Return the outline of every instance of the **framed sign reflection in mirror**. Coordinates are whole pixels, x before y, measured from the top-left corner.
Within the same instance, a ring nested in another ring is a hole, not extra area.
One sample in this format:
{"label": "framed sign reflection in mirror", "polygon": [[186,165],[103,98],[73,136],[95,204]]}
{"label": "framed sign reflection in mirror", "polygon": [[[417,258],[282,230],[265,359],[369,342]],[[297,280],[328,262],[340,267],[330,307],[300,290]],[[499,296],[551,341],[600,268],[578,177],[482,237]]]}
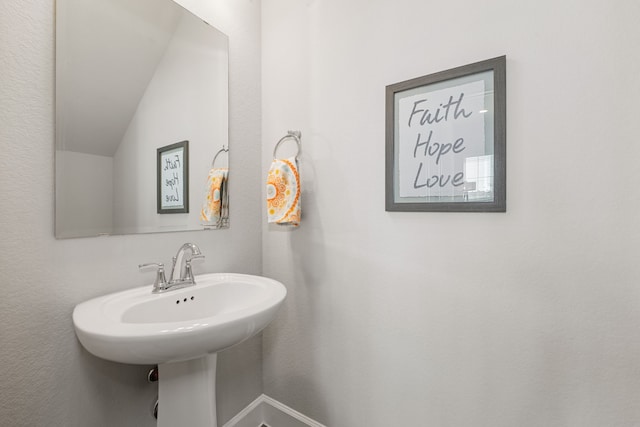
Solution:
{"label": "framed sign reflection in mirror", "polygon": [[188,141],[184,141],[162,147],[157,149],[157,214],[176,213],[189,213],[189,158]]}

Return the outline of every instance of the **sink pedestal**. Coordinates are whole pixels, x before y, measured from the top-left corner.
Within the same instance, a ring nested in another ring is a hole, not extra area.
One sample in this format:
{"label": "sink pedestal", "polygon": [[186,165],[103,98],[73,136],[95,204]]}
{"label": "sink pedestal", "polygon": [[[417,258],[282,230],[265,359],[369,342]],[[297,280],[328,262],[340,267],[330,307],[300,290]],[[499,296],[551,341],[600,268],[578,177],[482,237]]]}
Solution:
{"label": "sink pedestal", "polygon": [[158,427],[216,427],[216,371],[217,353],[257,334],[271,322],[286,296],[286,289],[282,283],[264,277],[230,273],[214,273],[196,276],[197,286],[176,289],[166,293],[152,293],[153,286],[149,285],[113,293],[78,304],[73,311],[73,322],[78,339],[89,352],[104,359],[127,364],[159,365]]}
{"label": "sink pedestal", "polygon": [[157,427],[163,427],[187,426],[192,427],[217,427],[216,410],[216,398],[215,391],[217,352],[200,358],[182,362],[172,362],[159,365],[159,379],[158,418]]}

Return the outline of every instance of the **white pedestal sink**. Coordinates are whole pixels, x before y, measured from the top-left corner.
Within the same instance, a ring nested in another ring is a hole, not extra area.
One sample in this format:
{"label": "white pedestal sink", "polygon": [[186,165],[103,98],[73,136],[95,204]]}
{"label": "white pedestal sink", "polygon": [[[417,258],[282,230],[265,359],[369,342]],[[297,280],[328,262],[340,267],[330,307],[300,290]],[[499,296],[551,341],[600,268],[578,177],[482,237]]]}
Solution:
{"label": "white pedestal sink", "polygon": [[132,289],[93,299],[77,305],[73,313],[73,319],[78,339],[87,350],[100,358],[130,364],[159,364],[159,398],[158,427],[173,427],[183,425],[191,427],[216,427],[215,382],[217,352],[239,343],[258,333],[269,324],[286,296],[286,289],[282,284],[274,280],[258,276],[216,273],[196,276],[196,285],[160,294],[151,294],[152,285]]}

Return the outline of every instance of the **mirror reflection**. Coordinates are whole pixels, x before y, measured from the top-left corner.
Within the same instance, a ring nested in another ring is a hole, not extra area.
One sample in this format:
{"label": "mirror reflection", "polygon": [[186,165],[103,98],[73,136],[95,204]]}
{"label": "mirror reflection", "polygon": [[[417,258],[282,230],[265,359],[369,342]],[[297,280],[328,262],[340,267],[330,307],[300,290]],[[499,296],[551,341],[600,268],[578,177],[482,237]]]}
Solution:
{"label": "mirror reflection", "polygon": [[120,234],[194,230],[226,227],[228,207],[227,185],[228,171],[228,41],[225,35],[170,0],[57,0],[56,8],[56,238]]}

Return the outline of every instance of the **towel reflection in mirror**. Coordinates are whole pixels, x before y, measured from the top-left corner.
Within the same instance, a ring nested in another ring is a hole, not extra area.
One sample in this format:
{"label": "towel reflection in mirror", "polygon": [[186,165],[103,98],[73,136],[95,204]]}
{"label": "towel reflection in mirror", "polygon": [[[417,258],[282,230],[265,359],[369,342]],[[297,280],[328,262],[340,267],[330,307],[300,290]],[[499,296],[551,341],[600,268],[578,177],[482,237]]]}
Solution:
{"label": "towel reflection in mirror", "polygon": [[200,214],[201,223],[207,228],[215,229],[228,227],[229,218],[228,199],[228,167],[216,167],[215,165],[218,155],[229,150],[224,147],[216,153],[212,162],[207,178],[203,203]]}

